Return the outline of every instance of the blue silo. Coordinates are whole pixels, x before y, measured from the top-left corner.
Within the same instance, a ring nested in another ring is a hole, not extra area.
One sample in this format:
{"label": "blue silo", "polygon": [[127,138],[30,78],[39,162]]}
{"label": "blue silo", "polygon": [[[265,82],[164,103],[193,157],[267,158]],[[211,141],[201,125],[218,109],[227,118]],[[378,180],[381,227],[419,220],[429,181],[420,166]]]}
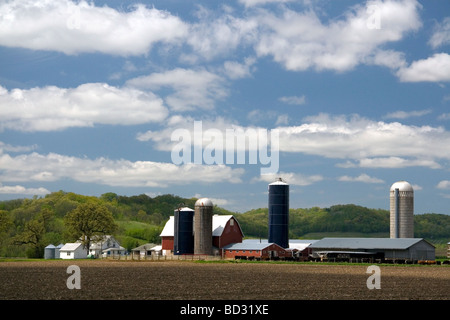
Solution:
{"label": "blue silo", "polygon": [[194,210],[187,207],[179,208],[174,211],[174,255],[190,254],[194,254],[194,245],[193,224]]}
{"label": "blue silo", "polygon": [[269,243],[275,243],[284,248],[289,248],[289,185],[280,178],[278,180],[270,184],[268,188],[269,193],[268,204],[269,233],[268,239]]}

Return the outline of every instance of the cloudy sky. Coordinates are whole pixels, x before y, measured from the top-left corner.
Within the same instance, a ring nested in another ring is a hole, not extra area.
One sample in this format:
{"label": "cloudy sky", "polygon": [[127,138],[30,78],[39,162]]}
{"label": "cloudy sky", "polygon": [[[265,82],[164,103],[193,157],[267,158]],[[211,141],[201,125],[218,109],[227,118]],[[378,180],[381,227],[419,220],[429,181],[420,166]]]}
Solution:
{"label": "cloudy sky", "polygon": [[[214,203],[239,213],[252,208],[267,207],[267,185],[280,175],[290,185],[290,207],[297,208],[352,203],[373,208],[389,209],[389,188],[397,180],[408,180],[415,189],[415,213],[432,212],[450,214],[450,1],[386,0],[382,1],[282,0],[191,1],[179,0],[131,1],[5,0],[0,2],[0,200],[37,196],[60,190],[98,196],[106,192],[128,195],[146,194],[150,196],[173,194],[185,197],[210,197]],[[249,134],[245,149],[233,144],[226,132]],[[262,175],[271,163],[276,170]],[[254,136],[254,132],[267,134]]]}

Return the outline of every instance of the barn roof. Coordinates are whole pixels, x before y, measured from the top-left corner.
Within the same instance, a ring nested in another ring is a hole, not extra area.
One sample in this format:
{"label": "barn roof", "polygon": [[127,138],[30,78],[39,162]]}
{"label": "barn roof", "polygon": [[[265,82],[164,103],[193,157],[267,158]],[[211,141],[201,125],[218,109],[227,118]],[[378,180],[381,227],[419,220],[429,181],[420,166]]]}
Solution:
{"label": "barn roof", "polygon": [[[213,224],[212,228],[213,232],[212,235],[215,236],[221,236],[223,232],[226,225],[231,218],[233,218],[235,222],[239,225],[239,229],[241,229],[239,223],[233,216],[234,215],[214,215],[213,218]],[[242,229],[241,232],[242,234]]]}
{"label": "barn roof", "polygon": [[343,249],[403,249],[407,249],[412,246],[422,241],[426,241],[421,238],[324,238],[310,245],[311,248],[316,249],[326,248]]}
{"label": "barn roof", "polygon": [[79,242],[75,243],[67,243],[60,248],[60,251],[74,251],[79,247],[83,245]]}
{"label": "barn roof", "polygon": [[153,249],[159,245],[152,243],[147,243],[132,249],[132,251],[149,250]]}
{"label": "barn roof", "polygon": [[174,216],[170,216],[168,221],[166,223],[160,235],[161,237],[166,236],[174,236]]}
{"label": "barn roof", "polygon": [[262,250],[273,244],[274,243],[262,242],[243,242],[241,243],[233,243],[223,247],[223,249],[228,250]]}

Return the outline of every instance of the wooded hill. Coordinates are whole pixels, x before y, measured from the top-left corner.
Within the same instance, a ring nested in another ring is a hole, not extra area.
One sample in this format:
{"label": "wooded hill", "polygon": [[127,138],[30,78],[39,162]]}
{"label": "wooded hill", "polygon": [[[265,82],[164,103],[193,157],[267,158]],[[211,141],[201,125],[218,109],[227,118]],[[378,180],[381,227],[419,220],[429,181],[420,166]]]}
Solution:
{"label": "wooded hill", "polygon": [[[184,206],[194,208],[195,198],[187,199],[172,195],[162,195],[153,198],[143,194],[135,196],[121,196],[114,193],[106,193],[99,197],[85,196],[69,192],[58,191],[39,198],[0,201],[0,257],[36,257],[43,256],[44,248],[50,243],[56,245],[77,240],[71,238],[64,223],[64,217],[82,203],[92,202],[105,207],[109,210],[118,226],[115,236],[124,248],[129,250],[141,244],[149,242],[160,243],[159,235],[164,225],[177,207]],[[371,209],[351,204],[346,205],[337,205],[325,208],[290,209],[289,233],[291,239],[319,239],[326,236],[389,237],[389,210]],[[415,230],[415,237],[424,238],[436,245],[442,245],[450,241],[450,215],[430,213],[416,214],[414,218]],[[246,238],[267,238],[268,230],[268,208],[255,209],[244,213],[231,212],[217,206],[213,209],[215,214],[232,214],[237,218]]]}

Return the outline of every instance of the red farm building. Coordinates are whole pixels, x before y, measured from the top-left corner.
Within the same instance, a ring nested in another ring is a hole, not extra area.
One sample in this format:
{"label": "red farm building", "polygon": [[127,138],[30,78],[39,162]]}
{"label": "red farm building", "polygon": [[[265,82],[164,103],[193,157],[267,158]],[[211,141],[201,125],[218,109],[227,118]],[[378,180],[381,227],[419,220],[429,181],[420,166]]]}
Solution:
{"label": "red farm building", "polygon": [[251,242],[237,243],[232,244],[225,246],[222,250],[222,254],[224,258],[229,259],[253,259],[257,260],[278,259],[282,259],[293,258],[293,251],[289,249],[285,249],[274,243],[261,242],[249,241]]}

